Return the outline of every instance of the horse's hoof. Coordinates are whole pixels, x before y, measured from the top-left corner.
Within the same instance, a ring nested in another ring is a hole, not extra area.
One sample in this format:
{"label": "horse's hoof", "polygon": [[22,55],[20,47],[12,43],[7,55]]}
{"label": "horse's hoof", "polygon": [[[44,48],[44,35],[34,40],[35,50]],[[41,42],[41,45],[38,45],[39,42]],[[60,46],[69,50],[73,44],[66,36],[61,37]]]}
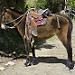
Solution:
{"label": "horse's hoof", "polygon": [[32,64],[35,65],[36,65],[36,58],[33,58]]}
{"label": "horse's hoof", "polygon": [[31,66],[31,62],[27,60],[26,59],[26,63],[24,63],[25,66],[28,67],[26,66]]}
{"label": "horse's hoof", "polygon": [[27,63],[24,63],[25,67],[29,66],[27,64]]}
{"label": "horse's hoof", "polygon": [[36,64],[35,61],[32,61],[32,65],[35,65]]}
{"label": "horse's hoof", "polygon": [[25,67],[31,66],[31,63],[24,63]]}
{"label": "horse's hoof", "polygon": [[73,69],[74,68],[74,64],[70,62],[68,62],[66,66],[67,67],[70,69]]}

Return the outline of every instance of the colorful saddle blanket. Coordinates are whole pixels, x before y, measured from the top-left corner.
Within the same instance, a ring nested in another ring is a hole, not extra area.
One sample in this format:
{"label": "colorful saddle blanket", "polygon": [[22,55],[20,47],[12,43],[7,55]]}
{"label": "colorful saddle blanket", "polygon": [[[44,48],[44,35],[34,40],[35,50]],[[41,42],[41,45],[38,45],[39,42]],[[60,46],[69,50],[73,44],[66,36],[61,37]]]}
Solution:
{"label": "colorful saddle blanket", "polygon": [[[38,20],[34,23],[38,26],[41,25],[45,25],[47,22],[47,18],[43,18],[40,20]],[[30,21],[28,16],[26,19],[26,25],[27,23],[27,26]]]}
{"label": "colorful saddle blanket", "polygon": [[47,22],[47,18],[44,18],[40,20],[36,22],[35,22],[37,26],[41,25],[45,25]]}

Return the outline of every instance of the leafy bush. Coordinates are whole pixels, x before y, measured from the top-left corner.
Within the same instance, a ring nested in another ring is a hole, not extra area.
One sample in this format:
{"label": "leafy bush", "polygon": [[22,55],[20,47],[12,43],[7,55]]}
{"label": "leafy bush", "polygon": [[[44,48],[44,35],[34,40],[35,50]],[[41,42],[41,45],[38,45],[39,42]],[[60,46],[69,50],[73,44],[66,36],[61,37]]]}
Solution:
{"label": "leafy bush", "polygon": [[65,0],[37,0],[36,2],[36,6],[37,10],[39,8],[45,9],[48,8],[54,13],[58,12],[63,9],[64,9],[65,2],[63,1]]}
{"label": "leafy bush", "polygon": [[67,3],[69,3],[69,6],[71,9],[75,9],[75,0],[68,0]]}

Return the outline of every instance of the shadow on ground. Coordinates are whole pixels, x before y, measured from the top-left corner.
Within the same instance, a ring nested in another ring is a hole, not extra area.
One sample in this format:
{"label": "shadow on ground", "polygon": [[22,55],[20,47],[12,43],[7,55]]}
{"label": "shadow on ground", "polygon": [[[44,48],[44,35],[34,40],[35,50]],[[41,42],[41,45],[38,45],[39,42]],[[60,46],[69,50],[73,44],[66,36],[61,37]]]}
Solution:
{"label": "shadow on ground", "polygon": [[36,49],[46,48],[44,49],[51,49],[55,47],[54,45],[46,44],[44,45],[42,45]]}
{"label": "shadow on ground", "polygon": [[73,64],[74,66],[75,62],[74,60],[73,63],[72,68],[69,68],[67,64],[67,60],[65,59],[59,59],[56,57],[37,57],[35,62],[35,66],[36,65],[42,62],[43,63],[49,63],[49,64],[53,63],[51,64],[56,63],[62,63],[63,64],[70,69],[73,69],[74,68]]}

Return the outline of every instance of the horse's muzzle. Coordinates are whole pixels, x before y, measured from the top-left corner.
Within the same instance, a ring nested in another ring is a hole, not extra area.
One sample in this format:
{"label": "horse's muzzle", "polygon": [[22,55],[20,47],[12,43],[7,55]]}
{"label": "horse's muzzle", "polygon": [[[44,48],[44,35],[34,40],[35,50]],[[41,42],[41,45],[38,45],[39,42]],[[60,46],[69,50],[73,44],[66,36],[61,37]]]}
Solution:
{"label": "horse's muzzle", "polygon": [[1,22],[1,27],[2,29],[6,29],[6,25],[2,23]]}

